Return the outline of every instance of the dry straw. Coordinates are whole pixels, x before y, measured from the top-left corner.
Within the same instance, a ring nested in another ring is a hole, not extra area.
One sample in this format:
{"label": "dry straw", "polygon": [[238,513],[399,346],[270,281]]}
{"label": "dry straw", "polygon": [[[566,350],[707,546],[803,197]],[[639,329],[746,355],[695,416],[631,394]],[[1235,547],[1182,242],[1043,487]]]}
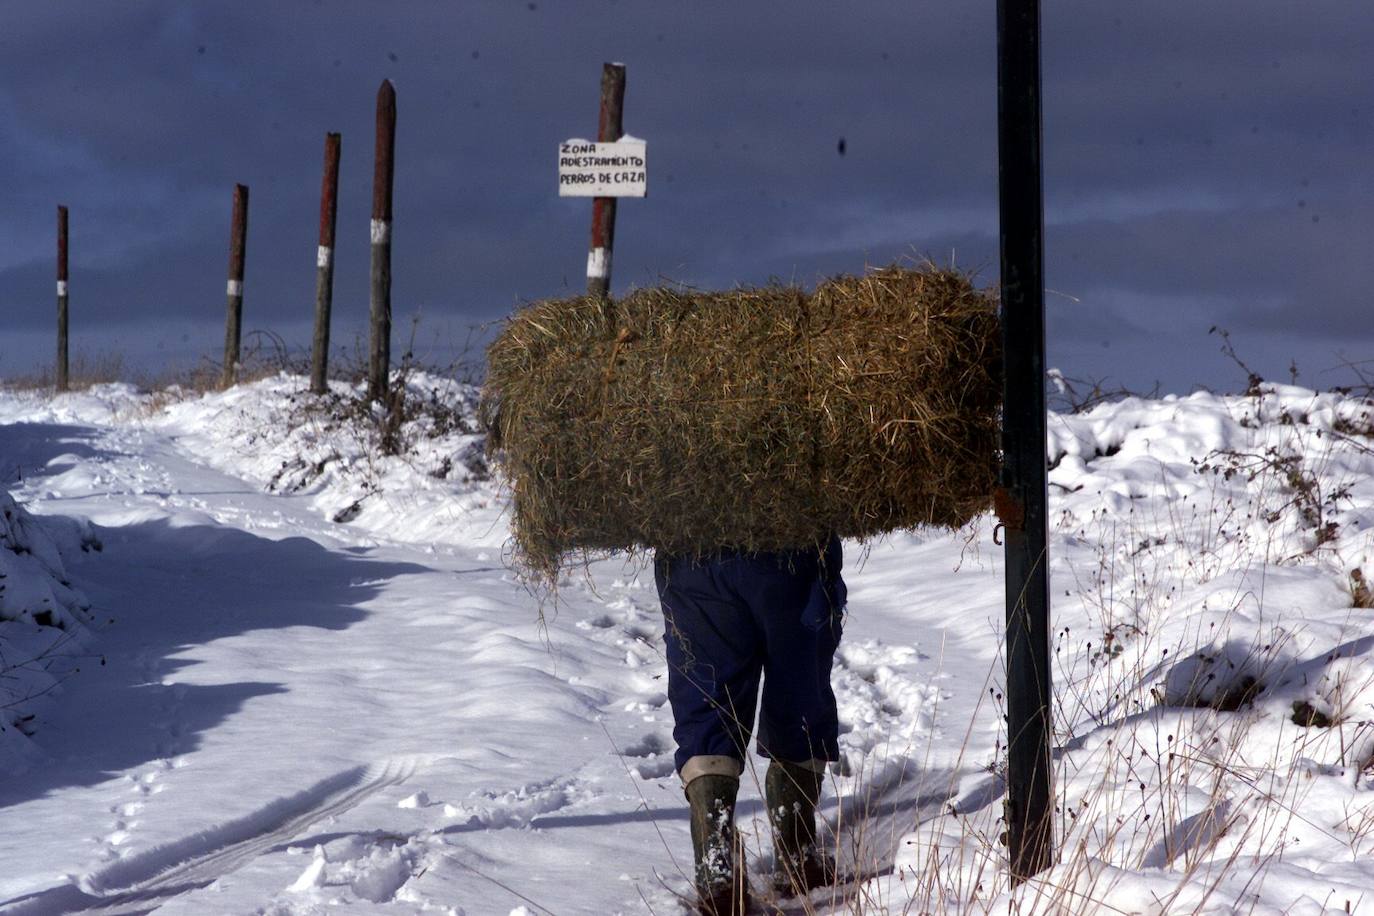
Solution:
{"label": "dry straw", "polygon": [[513,490],[516,561],[528,574],[549,583],[575,554],[647,548],[697,554],[728,546],[752,551],[800,547],[838,536],[863,538],[922,525],[958,527],[986,509],[995,480],[1000,386],[1000,340],[995,298],[957,271],[926,266],[918,270],[892,267],[824,282],[812,293],[781,285],[708,294],[663,288],[637,290],[614,304],[588,297],[537,302],[516,314],[490,348],[482,411],[492,453],[498,457]]}

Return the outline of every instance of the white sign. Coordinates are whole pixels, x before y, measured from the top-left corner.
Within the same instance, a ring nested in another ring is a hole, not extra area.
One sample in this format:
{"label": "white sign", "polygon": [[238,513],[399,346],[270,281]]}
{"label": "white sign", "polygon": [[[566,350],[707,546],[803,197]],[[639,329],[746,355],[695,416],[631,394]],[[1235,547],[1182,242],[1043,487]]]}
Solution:
{"label": "white sign", "polygon": [[604,143],[573,139],[559,144],[559,196],[564,197],[645,197],[647,190],[646,143],[641,140],[627,138],[611,143]]}

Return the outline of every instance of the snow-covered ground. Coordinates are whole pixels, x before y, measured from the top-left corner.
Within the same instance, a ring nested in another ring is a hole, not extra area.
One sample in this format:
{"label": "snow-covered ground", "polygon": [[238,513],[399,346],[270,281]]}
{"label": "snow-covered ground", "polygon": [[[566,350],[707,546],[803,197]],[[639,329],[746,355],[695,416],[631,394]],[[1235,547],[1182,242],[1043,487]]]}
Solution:
{"label": "snow-covered ground", "polygon": [[[75,619],[51,672],[61,688],[22,705],[25,737],[8,741],[0,797],[0,913],[598,913],[684,913],[691,866],[686,807],[673,771],[660,622],[651,580],[635,563],[609,559],[564,582],[556,606],[539,602],[502,563],[508,528],[500,489],[484,479],[466,388],[419,376],[413,394],[445,407],[399,431],[400,455],[387,458],[341,388],[330,411],[312,407],[301,380],[281,377],[209,396],[145,395],[117,385],[62,397],[0,392],[0,476],[53,548],[3,557],[6,580],[43,583]],[[1049,419],[1060,865],[1012,892],[999,839],[1002,785],[1001,560],[990,517],[971,532],[903,534],[846,549],[850,607],[835,678],[845,759],[831,770],[823,809],[842,859],[872,878],[835,900],[778,901],[783,912],[1334,913],[1374,911],[1374,728],[1374,563],[1374,443],[1369,406],[1357,399],[1273,386],[1259,396],[1133,400]],[[746,774],[740,816],[759,890],[771,857],[754,774]]]}

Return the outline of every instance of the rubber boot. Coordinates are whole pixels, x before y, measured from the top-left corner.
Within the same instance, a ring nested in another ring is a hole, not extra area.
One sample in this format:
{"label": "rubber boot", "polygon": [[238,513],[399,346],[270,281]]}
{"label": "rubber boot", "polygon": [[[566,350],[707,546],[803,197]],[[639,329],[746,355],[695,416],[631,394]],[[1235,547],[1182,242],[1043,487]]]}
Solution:
{"label": "rubber boot", "polygon": [[697,776],[684,788],[690,807],[690,823],[695,865],[695,881],[698,898],[698,910],[701,916],[742,916],[748,911],[749,901],[745,871],[740,847],[734,827],[734,812],[739,783],[738,777],[715,774]]}
{"label": "rubber boot", "polygon": [[836,883],[836,868],[835,860],[818,847],[816,835],[816,808],[823,784],[824,772],[809,765],[789,763],[772,760],[765,775],[765,793],[777,864],[775,886],[779,893],[791,895],[804,893],[814,888]]}

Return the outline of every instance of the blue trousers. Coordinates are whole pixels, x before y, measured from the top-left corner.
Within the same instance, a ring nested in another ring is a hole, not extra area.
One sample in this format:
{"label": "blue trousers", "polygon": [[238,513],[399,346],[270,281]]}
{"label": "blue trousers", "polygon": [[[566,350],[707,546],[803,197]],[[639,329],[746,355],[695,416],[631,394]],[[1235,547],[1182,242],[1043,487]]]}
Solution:
{"label": "blue trousers", "polygon": [[790,762],[838,759],[838,717],[829,675],[840,638],[847,591],[841,576],[842,552],[837,538],[821,549],[749,554],[727,550],[702,558],[658,554],[655,560],[655,579],[664,614],[669,699],[675,719],[676,769],[696,755],[722,755],[744,760],[753,727],[762,679],[762,706],[758,720],[758,750],[762,755]]}

